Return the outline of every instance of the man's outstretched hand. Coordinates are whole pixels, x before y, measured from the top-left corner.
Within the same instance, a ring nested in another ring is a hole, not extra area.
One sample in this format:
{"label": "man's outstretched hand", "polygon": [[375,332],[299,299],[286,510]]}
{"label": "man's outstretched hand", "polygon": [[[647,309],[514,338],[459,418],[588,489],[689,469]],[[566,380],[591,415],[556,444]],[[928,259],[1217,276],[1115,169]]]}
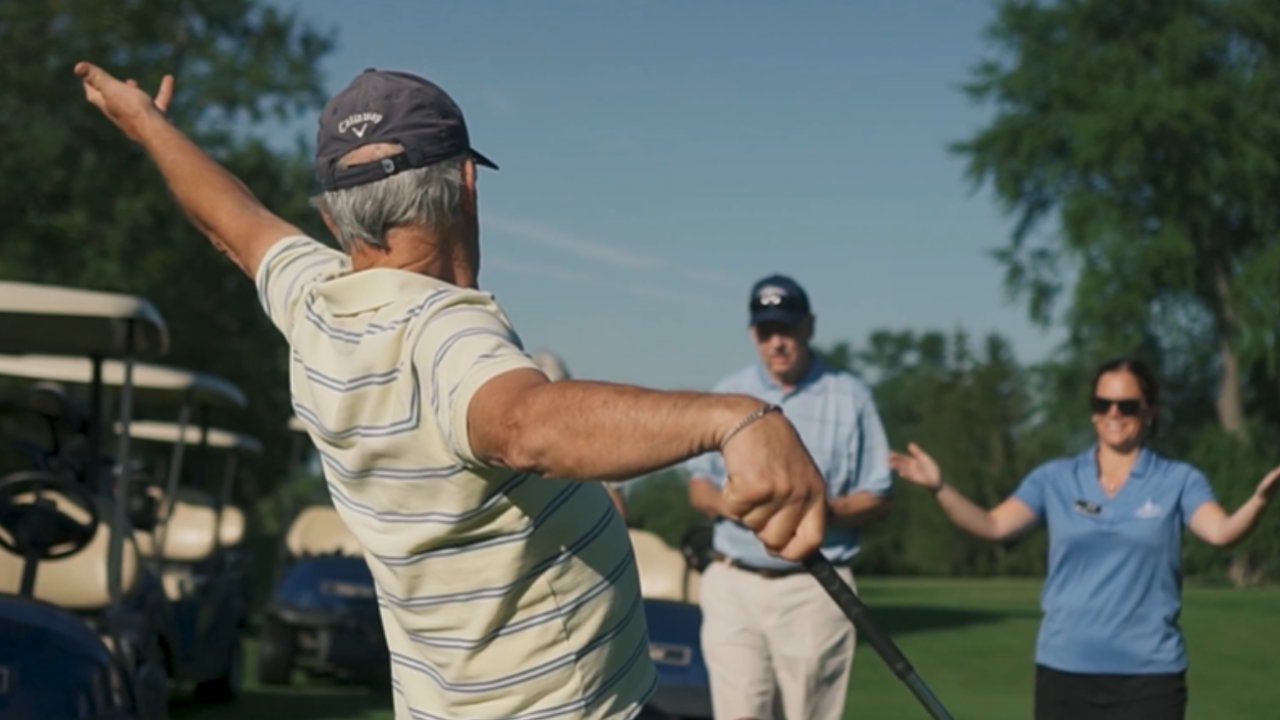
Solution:
{"label": "man's outstretched hand", "polygon": [[174,79],[172,75],[166,74],[154,99],[139,87],[133,79],[121,82],[99,67],[87,62],[78,62],[73,71],[82,82],[87,100],[99,109],[129,137],[136,142],[141,142],[143,132],[148,122],[162,118],[168,107],[173,95]]}

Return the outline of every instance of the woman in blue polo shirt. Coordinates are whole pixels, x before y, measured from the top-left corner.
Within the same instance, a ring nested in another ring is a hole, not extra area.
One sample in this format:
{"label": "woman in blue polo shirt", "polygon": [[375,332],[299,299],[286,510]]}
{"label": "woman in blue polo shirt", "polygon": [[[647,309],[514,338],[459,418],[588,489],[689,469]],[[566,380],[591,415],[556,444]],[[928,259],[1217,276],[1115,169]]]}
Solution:
{"label": "woman in blue polo shirt", "polygon": [[1036,646],[1035,720],[1180,720],[1185,717],[1187,662],[1183,638],[1177,622],[1181,606],[1181,543],[1184,526],[1207,542],[1221,547],[1235,543],[1252,531],[1263,509],[1280,490],[1280,468],[1273,469],[1261,481],[1252,497],[1229,516],[1218,503],[1205,476],[1193,466],[1160,456],[1144,445],[1154,428],[1159,389],[1151,371],[1137,359],[1120,359],[1101,366],[1095,375],[1090,406],[1098,443],[1080,455],[1046,462],[1026,476],[1012,495],[990,512],[974,504],[944,481],[936,463],[914,443],[907,454],[891,453],[890,464],[901,478],[933,490],[941,508],[957,526],[980,538],[1004,542],[1045,522],[1049,535],[1049,565],[1041,599],[1044,616]]}

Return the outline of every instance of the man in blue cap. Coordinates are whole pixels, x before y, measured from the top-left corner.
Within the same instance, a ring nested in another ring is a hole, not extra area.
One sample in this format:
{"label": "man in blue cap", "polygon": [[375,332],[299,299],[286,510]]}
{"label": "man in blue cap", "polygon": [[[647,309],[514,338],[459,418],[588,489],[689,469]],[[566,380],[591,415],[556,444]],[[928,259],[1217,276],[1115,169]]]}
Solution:
{"label": "man in blue cap", "polygon": [[[727,474],[721,459],[707,453],[687,462],[691,505],[715,519],[713,562],[703,574],[699,601],[703,610],[702,647],[709,667],[715,720],[770,720],[780,710],[787,720],[838,720],[842,716],[855,645],[855,628],[798,564],[770,554],[748,529],[728,517],[722,501]],[[806,292],[791,278],[776,274],[756,282],[750,296],[750,333],[760,360],[720,381],[716,392],[746,394],[781,407],[817,462],[826,482],[830,513],[822,550],[847,581],[854,583],[849,565],[859,548],[859,526],[884,516],[889,509],[891,481],[886,437],[868,386],[846,371],[825,365],[810,347],[815,321]]]}

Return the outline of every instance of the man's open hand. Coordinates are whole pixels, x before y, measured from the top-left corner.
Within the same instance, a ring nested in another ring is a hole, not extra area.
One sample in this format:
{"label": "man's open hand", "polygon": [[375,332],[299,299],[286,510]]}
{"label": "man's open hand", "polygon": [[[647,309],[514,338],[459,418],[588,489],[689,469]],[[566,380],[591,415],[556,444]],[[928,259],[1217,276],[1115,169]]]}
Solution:
{"label": "man's open hand", "polygon": [[754,422],[731,440],[722,451],[727,477],[722,498],[728,514],[752,530],[769,551],[787,560],[800,561],[818,549],[824,537],[827,512],[826,485],[819,470],[789,421],[781,415],[774,413]]}
{"label": "man's open hand", "polygon": [[163,117],[173,96],[174,81],[172,75],[166,74],[154,99],[139,87],[133,79],[121,82],[102,69],[88,62],[78,62],[73,71],[82,82],[87,99],[122,130],[129,137],[136,142],[140,142],[147,123]]}

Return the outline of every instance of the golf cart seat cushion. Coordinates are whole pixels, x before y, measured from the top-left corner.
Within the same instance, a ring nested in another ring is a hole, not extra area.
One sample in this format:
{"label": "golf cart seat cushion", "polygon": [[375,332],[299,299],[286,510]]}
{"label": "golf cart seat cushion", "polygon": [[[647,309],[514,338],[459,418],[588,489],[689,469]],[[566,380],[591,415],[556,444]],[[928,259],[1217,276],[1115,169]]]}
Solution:
{"label": "golf cart seat cushion", "polygon": [[163,539],[164,546],[161,550],[163,559],[176,562],[199,562],[212,555],[218,538],[217,514],[212,502],[207,502],[202,497],[185,494],[180,492],[173,503],[172,510],[162,509],[161,517],[167,512],[171,512],[165,525],[157,528],[155,532],[135,532],[143,556],[155,557],[157,553],[156,543]]}
{"label": "golf cart seat cushion", "polygon": [[686,601],[685,587],[686,563],[682,553],[668,545],[657,535],[651,532],[632,528],[629,532],[638,568],[642,597],[676,601]]}
{"label": "golf cart seat cushion", "polygon": [[220,544],[225,547],[232,547],[240,544],[244,537],[245,531],[245,516],[241,509],[231,504],[223,508],[219,529]]}
{"label": "golf cart seat cushion", "polygon": [[[94,611],[109,607],[108,564],[111,534],[112,503],[99,499],[99,525],[91,542],[77,553],[68,557],[40,562],[37,571],[34,595],[38,599],[68,610],[79,611]],[[21,588],[21,581],[24,559],[0,548],[0,594],[18,594]],[[136,546],[127,535],[123,547],[121,585],[124,597],[128,597],[140,580],[138,555]],[[60,497],[56,492],[46,492],[43,496],[54,499],[72,517],[87,519],[80,507]]]}
{"label": "golf cart seat cushion", "polygon": [[312,506],[301,511],[292,523],[286,538],[286,544],[290,554],[296,557],[334,554],[351,557],[363,557],[363,549],[334,508],[326,506]]}
{"label": "golf cart seat cushion", "polygon": [[180,601],[190,596],[195,588],[194,581],[194,571],[190,565],[180,565],[176,566],[167,566],[162,570],[161,581],[166,597],[173,601]]}

